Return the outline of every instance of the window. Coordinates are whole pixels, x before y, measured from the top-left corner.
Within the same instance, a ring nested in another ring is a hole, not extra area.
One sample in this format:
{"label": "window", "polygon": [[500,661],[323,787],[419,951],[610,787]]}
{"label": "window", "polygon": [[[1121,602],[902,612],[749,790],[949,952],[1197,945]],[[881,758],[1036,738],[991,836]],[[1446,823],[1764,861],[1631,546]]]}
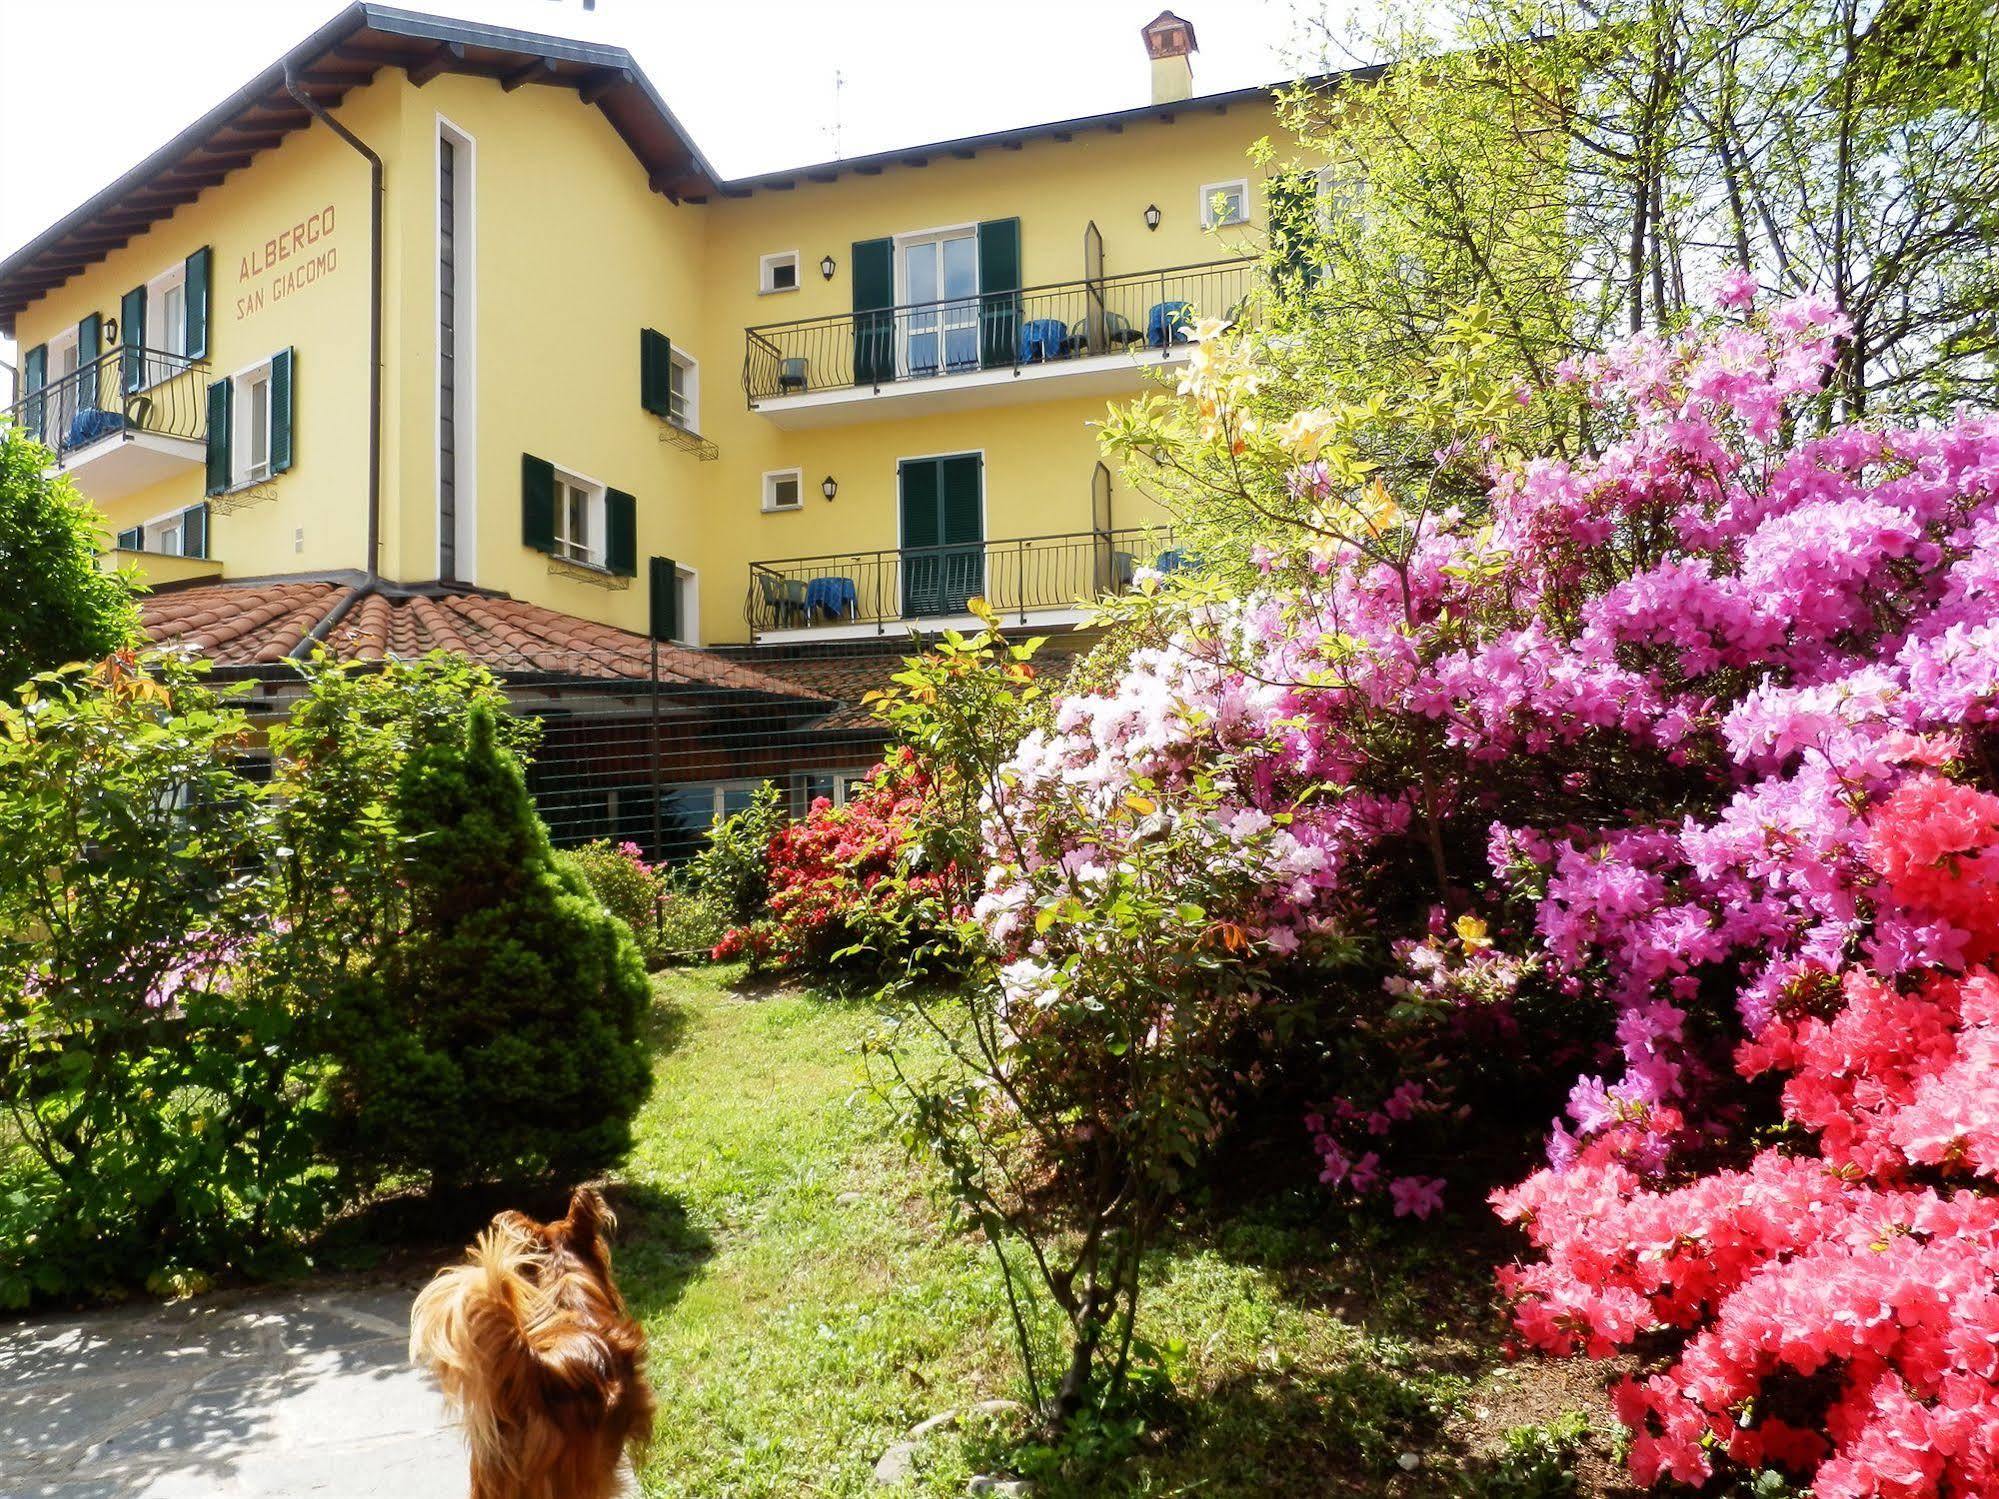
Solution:
{"label": "window", "polygon": [[555,522],[554,555],[591,567],[605,567],[604,488],[558,471],[555,478]]}
{"label": "window", "polygon": [[978,369],[980,361],[978,327],[980,286],[976,229],[967,227],[899,239],[897,302],[906,309],[899,315],[901,372],[911,375],[932,375]]}
{"label": "window", "polygon": [[802,507],[802,470],[795,469],[767,472],[763,475],[762,509],[766,512],[796,510]]}
{"label": "window", "polygon": [[1365,166],[1361,162],[1320,168],[1316,174],[1320,221],[1322,227],[1329,229],[1364,212],[1368,184]]}
{"label": "window", "polygon": [[[142,345],[149,350],[178,357],[186,353],[186,270],[184,262],[149,283],[146,290],[147,301]],[[143,379],[146,385],[154,384],[175,372],[177,365],[169,362],[148,360]]]}
{"label": "window", "polygon": [[1208,229],[1245,223],[1247,218],[1248,186],[1246,179],[1206,184],[1200,189],[1200,212],[1202,225]]}
{"label": "window", "polygon": [[694,360],[675,347],[670,352],[668,399],[668,420],[686,431],[698,431],[699,401],[698,366]]}
{"label": "window", "polygon": [[272,381],[270,364],[266,363],[236,376],[234,382],[232,423],[236,436],[232,449],[233,483],[239,485],[263,480],[271,476]]}
{"label": "window", "polygon": [[794,782],[793,815],[799,818],[807,815],[816,801],[823,797],[836,807],[845,807],[851,798],[864,790],[870,776],[869,770],[861,768],[826,772],[804,772],[796,775]]}
{"label": "window", "polygon": [[156,555],[204,558],[207,554],[207,506],[199,505],[174,511],[121,531],[116,536],[116,546],[121,549],[142,551]]}
{"label": "window", "polygon": [[759,287],[760,295],[797,290],[799,285],[799,251],[789,251],[764,256],[760,258]]}

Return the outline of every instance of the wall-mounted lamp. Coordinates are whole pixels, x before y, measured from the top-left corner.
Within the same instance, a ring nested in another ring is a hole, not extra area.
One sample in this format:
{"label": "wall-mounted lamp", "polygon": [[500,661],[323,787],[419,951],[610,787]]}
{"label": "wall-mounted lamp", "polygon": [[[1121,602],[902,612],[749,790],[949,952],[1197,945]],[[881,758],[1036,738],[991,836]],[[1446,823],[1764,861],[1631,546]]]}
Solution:
{"label": "wall-mounted lamp", "polygon": [[821,487],[822,495],[829,502],[835,499],[838,487],[834,478],[829,475],[822,480]]}
{"label": "wall-mounted lamp", "polygon": [[835,274],[836,264],[835,258],[828,254],[821,259],[820,266],[823,278],[830,281]]}
{"label": "wall-mounted lamp", "polygon": [[1162,216],[1161,211],[1156,204],[1149,204],[1142,213],[1148,230],[1156,231],[1160,224]]}

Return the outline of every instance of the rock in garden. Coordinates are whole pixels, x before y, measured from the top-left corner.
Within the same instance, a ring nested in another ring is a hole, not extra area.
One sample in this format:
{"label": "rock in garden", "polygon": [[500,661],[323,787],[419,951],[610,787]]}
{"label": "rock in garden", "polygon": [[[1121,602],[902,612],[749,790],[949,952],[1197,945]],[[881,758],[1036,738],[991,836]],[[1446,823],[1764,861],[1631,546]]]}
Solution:
{"label": "rock in garden", "polygon": [[1001,1398],[996,1398],[977,1402],[968,1408],[968,1414],[994,1420],[1024,1413],[1026,1408],[1017,1401]]}
{"label": "rock in garden", "polygon": [[1032,1481],[996,1475],[975,1475],[968,1484],[966,1494],[977,1496],[991,1496],[995,1499],[1032,1499],[1036,1492],[1036,1486]]}
{"label": "rock in garden", "polygon": [[1404,1452],[1397,1459],[1398,1466],[1406,1472],[1414,1472],[1420,1465],[1421,1460],[1419,1455],[1413,1452]]}
{"label": "rock in garden", "polygon": [[935,1432],[952,1429],[958,1422],[958,1411],[948,1410],[929,1417],[910,1429],[908,1439],[913,1442],[919,1442]]}
{"label": "rock in garden", "polygon": [[887,1485],[906,1483],[914,1476],[915,1442],[903,1441],[891,1445],[883,1454],[875,1466],[874,1473],[877,1482]]}

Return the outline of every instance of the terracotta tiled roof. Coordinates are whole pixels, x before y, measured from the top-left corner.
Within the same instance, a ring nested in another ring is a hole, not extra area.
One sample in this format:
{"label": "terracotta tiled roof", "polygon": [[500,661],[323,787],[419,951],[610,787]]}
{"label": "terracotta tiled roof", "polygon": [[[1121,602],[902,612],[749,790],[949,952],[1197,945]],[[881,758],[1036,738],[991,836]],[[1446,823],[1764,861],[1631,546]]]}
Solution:
{"label": "terracotta tiled roof", "polygon": [[[141,613],[148,636],[157,643],[186,643],[221,667],[255,667],[281,663],[319,623],[360,593],[323,638],[328,649],[344,660],[412,659],[437,648],[460,654],[504,676],[549,675],[614,681],[649,679],[653,645],[649,638],[526,602],[479,593],[403,594],[358,591],[354,584],[332,581],[277,580],[272,582],[207,584],[158,592],[141,598]],[[661,643],[658,647],[662,682],[812,701],[823,694],[737,657]]]}
{"label": "terracotta tiled roof", "polygon": [[[862,702],[867,693],[888,688],[904,659],[917,649],[907,638],[859,643],[832,643],[758,647],[727,653],[730,659],[785,678],[822,697],[837,699],[839,705],[817,725],[824,730],[882,730],[871,705]],[[1095,643],[1092,637],[1057,635],[1048,638],[1034,659],[1040,674],[1062,676]]]}

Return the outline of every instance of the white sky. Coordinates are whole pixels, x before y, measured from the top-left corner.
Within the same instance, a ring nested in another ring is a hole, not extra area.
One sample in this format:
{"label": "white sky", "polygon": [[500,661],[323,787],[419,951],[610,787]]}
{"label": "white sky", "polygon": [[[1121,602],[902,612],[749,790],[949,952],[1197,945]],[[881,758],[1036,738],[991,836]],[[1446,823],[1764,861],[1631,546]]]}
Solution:
{"label": "white sky", "polygon": [[[627,46],[708,158],[730,176],[1145,103],[1150,85],[1139,29],[1165,0],[598,0],[592,13],[577,0],[404,0],[405,7]],[[341,0],[0,0],[0,256],[12,251],[220,101],[337,12]],[[1292,76],[1305,32],[1299,18],[1348,8],[1318,0],[1173,0],[1198,31],[1195,88],[1206,94]],[[838,151],[833,136],[836,72],[840,74]],[[15,363],[12,347],[0,340],[0,361]]]}

